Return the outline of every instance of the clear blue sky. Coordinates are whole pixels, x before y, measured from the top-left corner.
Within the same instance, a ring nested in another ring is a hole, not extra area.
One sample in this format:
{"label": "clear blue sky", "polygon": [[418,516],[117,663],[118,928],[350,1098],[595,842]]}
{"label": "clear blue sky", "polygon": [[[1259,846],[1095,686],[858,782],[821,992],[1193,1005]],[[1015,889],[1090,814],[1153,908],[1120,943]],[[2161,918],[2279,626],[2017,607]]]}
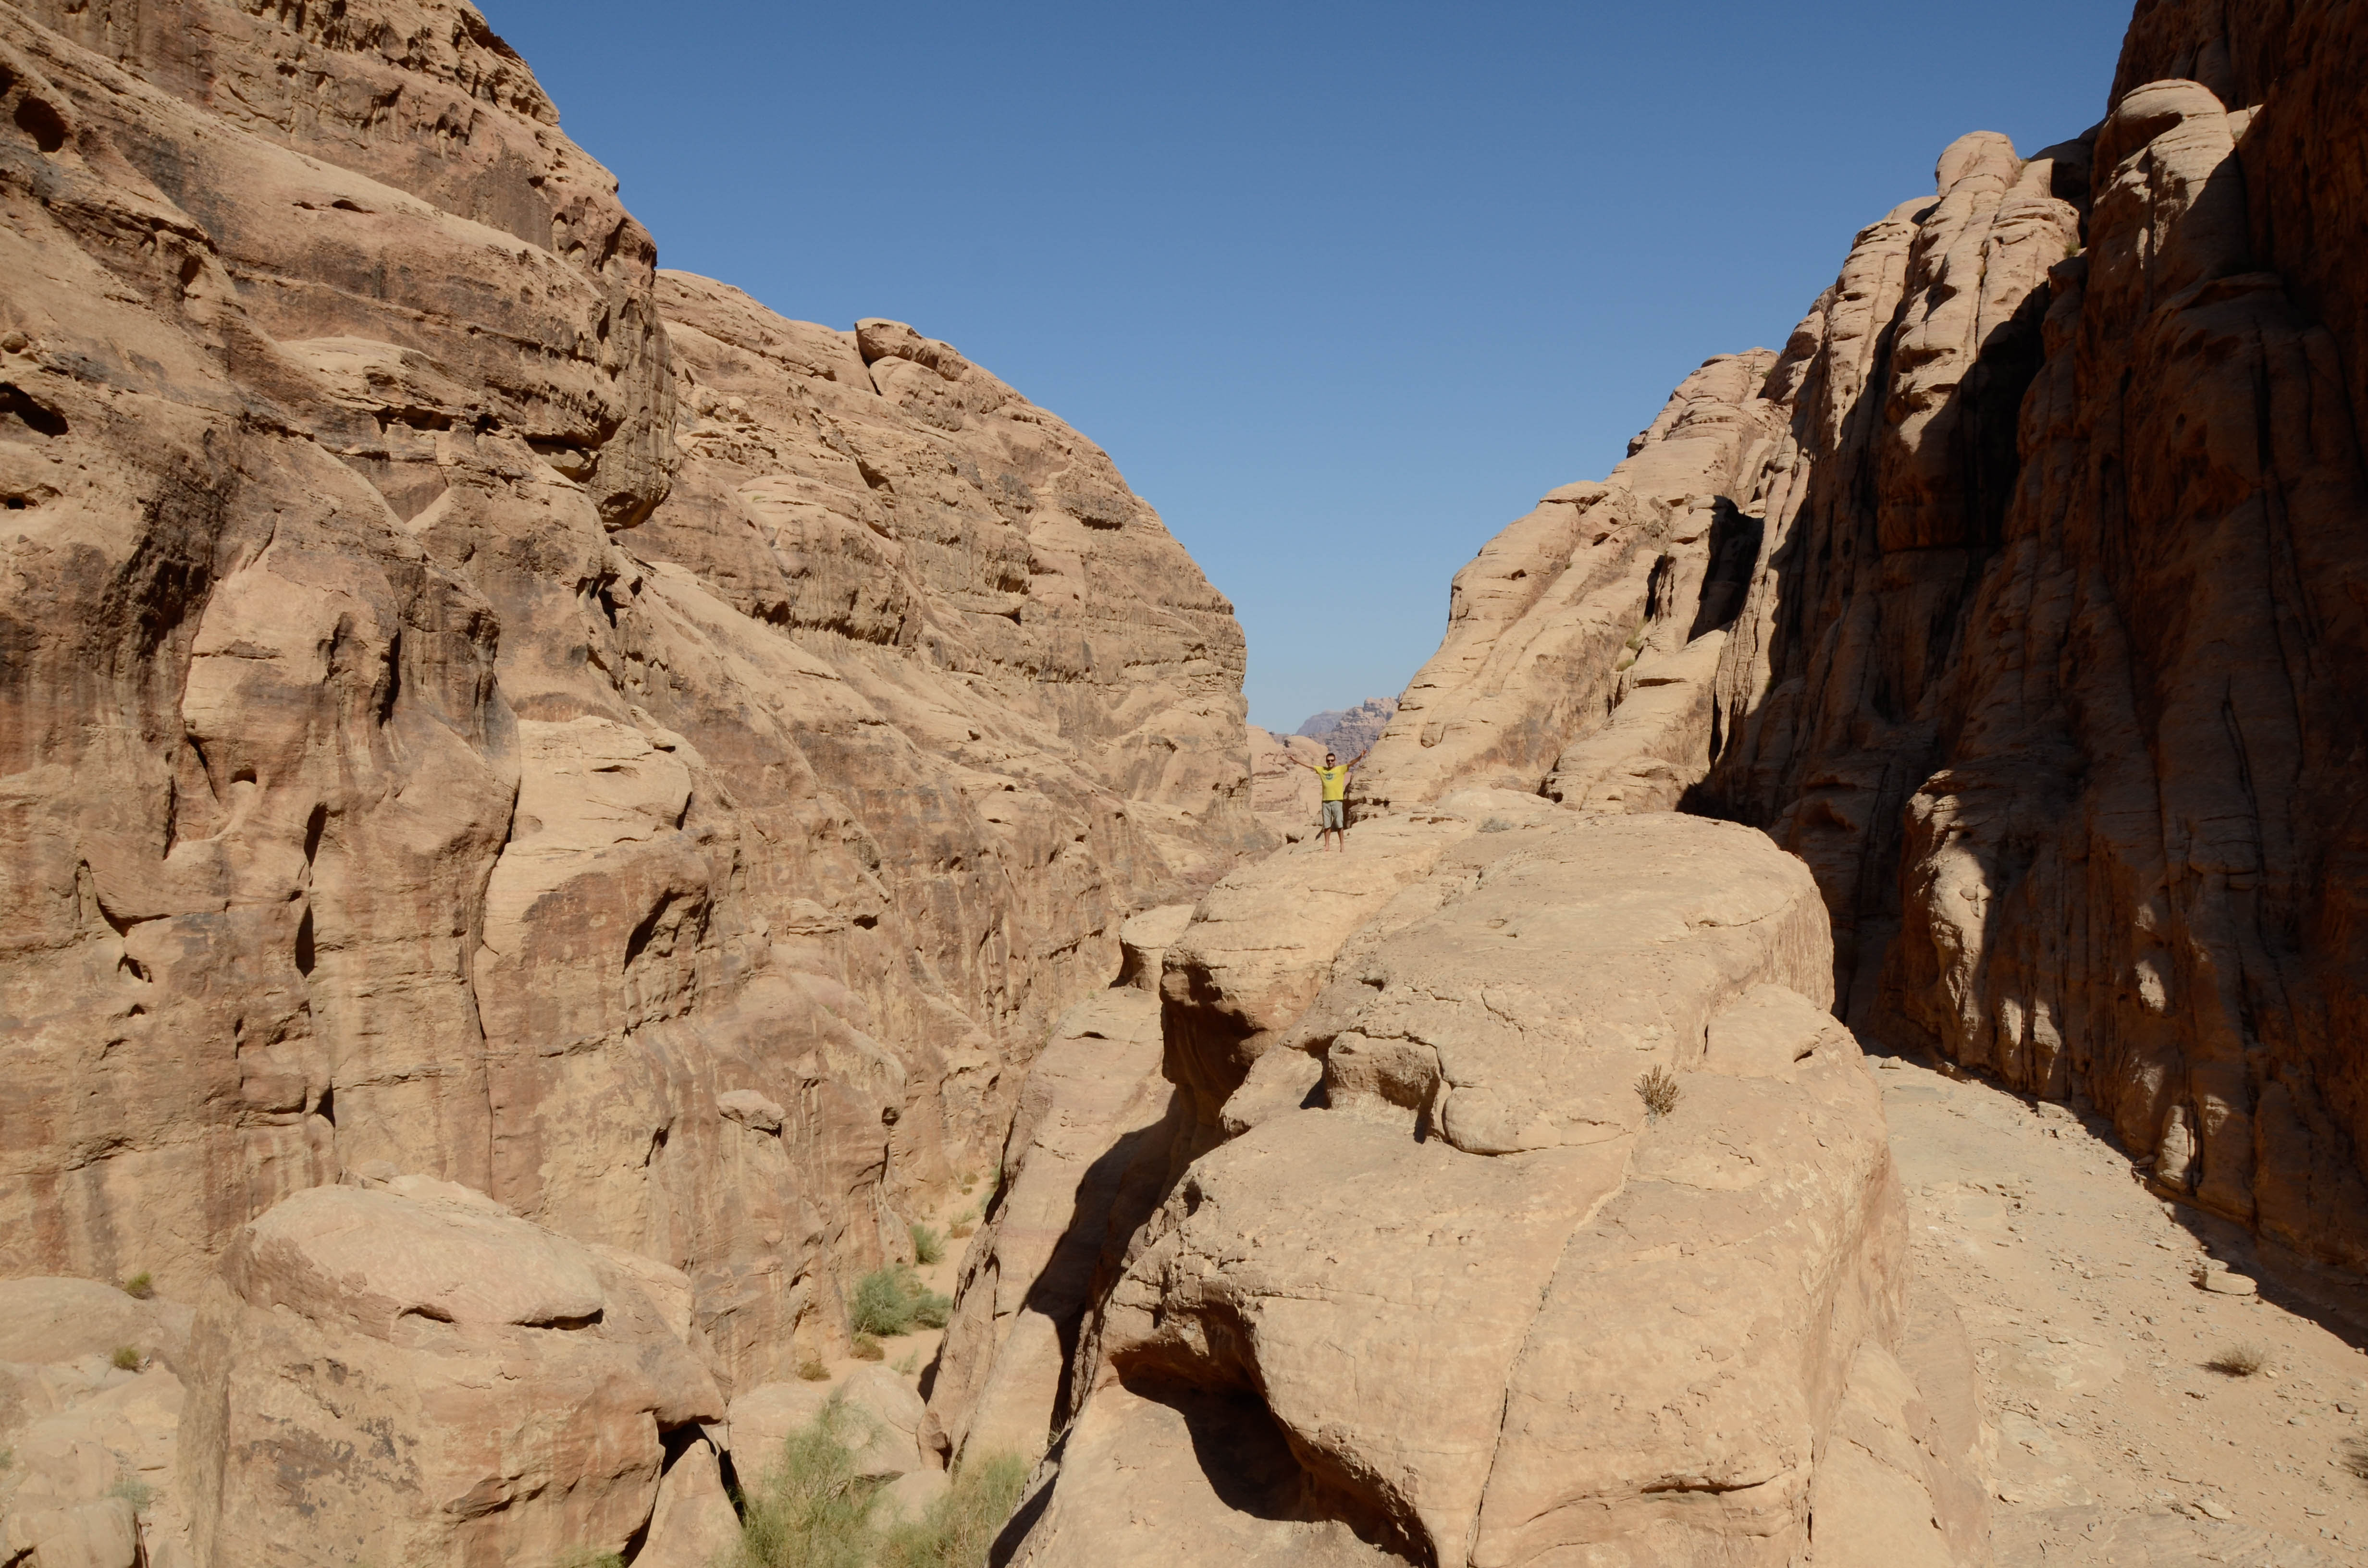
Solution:
{"label": "clear blue sky", "polygon": [[1249,639],[1252,721],[1288,730],[1312,711],[1398,690],[1437,644],[1452,573],[1546,489],[1606,472],[1685,372],[1713,353],[1782,342],[1868,221],[1930,187],[1936,153],[1965,130],[2003,131],[2027,153],[2099,120],[2129,6],[2087,0],[1800,5],[1394,4],[862,4],[482,0],[491,21],[532,63],[575,139],[613,169],[667,265],[733,281],[785,315],[842,326],[881,314],[948,340],[1104,446],[1237,608]]}

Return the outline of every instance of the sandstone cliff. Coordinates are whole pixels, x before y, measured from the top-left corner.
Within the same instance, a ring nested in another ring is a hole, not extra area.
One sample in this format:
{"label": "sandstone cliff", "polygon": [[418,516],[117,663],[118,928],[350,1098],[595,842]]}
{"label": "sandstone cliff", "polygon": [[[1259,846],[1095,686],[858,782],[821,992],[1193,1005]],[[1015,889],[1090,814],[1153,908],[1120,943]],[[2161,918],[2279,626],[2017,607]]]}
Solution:
{"label": "sandstone cliff", "polygon": [[780,319],[726,286],[655,270],[655,250],[516,56],[465,4],[393,0],[324,7],[35,3],[0,6],[0,492],[6,494],[0,779],[6,923],[0,948],[0,1274],[131,1275],[192,1297],[234,1234],[282,1197],[347,1176],[460,1182],[545,1227],[686,1270],[692,1333],[723,1384],[779,1375],[840,1328],[840,1280],[910,1249],[904,1220],[919,1194],[989,1160],[1050,1021],[1114,971],[1125,915],[1201,887],[1258,842],[1243,753],[1242,640],[1227,606],[1098,448],[950,347],[888,321],[843,332]]}
{"label": "sandstone cliff", "polygon": [[1814,870],[1834,920],[1839,1011],[1880,1040],[1940,1051],[2028,1092],[2095,1103],[2168,1189],[2337,1261],[2368,1263],[2368,1063],[2362,682],[2368,677],[2368,501],[2360,460],[2367,345],[2355,296],[2360,76],[2368,31],[2345,6],[2140,6],[2101,126],[2025,159],[1995,134],[1967,135],[1941,155],[1935,195],[1904,203],[1860,234],[1838,278],[1784,347],[1705,364],[1603,483],[1565,486],[1490,543],[1456,580],[1450,631],[1358,782],[1372,804],[1415,804],[1472,781],[1541,790],[1584,810],[1686,807],[1760,824]]}

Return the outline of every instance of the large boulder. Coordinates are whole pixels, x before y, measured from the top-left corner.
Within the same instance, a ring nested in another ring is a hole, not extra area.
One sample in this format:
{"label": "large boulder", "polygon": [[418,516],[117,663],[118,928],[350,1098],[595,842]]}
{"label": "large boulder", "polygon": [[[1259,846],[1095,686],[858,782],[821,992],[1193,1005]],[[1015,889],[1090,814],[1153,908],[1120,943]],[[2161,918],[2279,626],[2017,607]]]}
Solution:
{"label": "large boulder", "polygon": [[[1419,1561],[1496,1565],[1541,1561],[1793,1562],[1805,1551],[1818,1464],[1848,1391],[1925,1437],[1891,1390],[1905,1328],[1902,1214],[1878,1097],[1853,1038],[1829,1017],[1830,949],[1814,879],[1752,829],[1665,814],[1572,819],[1519,840],[1435,907],[1345,960],[1292,1034],[1323,1066],[1325,1105],[1272,1116],[1195,1161],[1149,1226],[1095,1329],[1083,1403],[1018,1561],[1038,1565],[1398,1552]],[[1961,1499],[1913,1443],[1876,1449],[1882,1477],[1831,1495]],[[1955,1550],[1934,1508],[1923,1527],[1942,1554]],[[1645,1074],[1668,1074],[1674,1097],[1647,1096]]]}
{"label": "large boulder", "polygon": [[199,1568],[394,1562],[423,1564],[551,1560],[575,1550],[618,1551],[651,1520],[666,1452],[663,1433],[723,1416],[718,1388],[643,1285],[646,1260],[624,1261],[520,1220],[487,1198],[453,1185],[404,1176],[372,1187],[320,1187],[291,1196],[239,1233],[199,1310],[189,1358],[194,1397],[178,1436]]}

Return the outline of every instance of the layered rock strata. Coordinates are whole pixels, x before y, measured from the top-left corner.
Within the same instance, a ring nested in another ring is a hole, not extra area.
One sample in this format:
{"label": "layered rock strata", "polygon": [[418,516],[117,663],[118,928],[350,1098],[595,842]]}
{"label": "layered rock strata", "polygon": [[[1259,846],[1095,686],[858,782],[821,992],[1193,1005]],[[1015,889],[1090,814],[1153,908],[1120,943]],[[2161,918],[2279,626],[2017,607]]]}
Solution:
{"label": "layered rock strata", "polygon": [[2358,81],[2368,33],[2344,6],[2212,6],[2142,5],[2101,125],[2026,159],[1993,133],[1967,135],[1941,155],[1936,190],[1873,223],[1782,352],[1713,360],[1690,379],[1605,483],[1565,486],[1492,541],[1456,580],[1449,633],[1358,780],[1371,804],[1417,805],[1471,781],[1543,792],[1588,812],[1685,807],[1760,824],[1814,870],[1834,922],[1839,1011],[1875,1038],[1984,1069],[2021,1091],[2096,1104],[2165,1188],[2332,1260],[2368,1264],[2368,1057],[2360,687],[2368,671],[2368,497],[2362,467],[2362,313],[2353,297]]}
{"label": "layered rock strata", "polygon": [[703,1354],[726,1383],[780,1377],[839,1328],[839,1279],[904,1255],[918,1195],[989,1159],[1050,1022],[1112,972],[1127,914],[1198,890],[1258,843],[1242,745],[1241,639],[1228,607],[1092,443],[945,346],[888,321],[840,332],[783,320],[724,286],[669,273],[520,62],[468,6],[430,0],[259,9],[208,0],[169,9],[39,2],[0,7],[0,491],[7,504],[0,675],[0,1273],[134,1274],[192,1296],[242,1226],[290,1194],[362,1170],[461,1182],[543,1226],[685,1270]]}

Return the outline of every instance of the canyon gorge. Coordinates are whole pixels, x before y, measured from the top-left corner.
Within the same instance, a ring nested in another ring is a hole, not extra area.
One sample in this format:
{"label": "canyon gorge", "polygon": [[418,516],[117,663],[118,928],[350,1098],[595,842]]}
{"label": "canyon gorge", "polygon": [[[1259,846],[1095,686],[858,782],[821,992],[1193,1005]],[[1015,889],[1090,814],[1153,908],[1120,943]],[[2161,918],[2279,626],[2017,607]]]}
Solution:
{"label": "canyon gorge", "polygon": [[[2267,1459],[2252,1518],[2197,1433],[2112,1449],[2057,1396],[2173,1379],[2171,1318],[2271,1342],[2294,1426],[2356,1414],[2368,1256],[2368,316],[2354,280],[2368,207],[2368,22],[2335,0],[2140,0],[2097,125],[2028,153],[1978,130],[1940,151],[1934,186],[1867,225],[1790,338],[1701,365],[1605,476],[1555,488],[1455,575],[1440,649],[1401,695],[1318,717],[1361,748],[1343,853],[1314,839],[1317,741],[1248,726],[1234,609],[1099,447],[952,347],[894,320],[816,326],[660,258],[518,55],[461,0],[0,0],[0,1568],[738,1563],[746,1500],[819,1412],[860,1411],[855,1483],[916,1510],[989,1460],[1030,1467],[996,1563],[1678,1564],[2318,1563],[2368,1538],[2362,1446]],[[944,1286],[943,1322],[885,1365],[863,1292],[899,1277]],[[2119,1268],[2114,1299],[2009,1261],[2044,1202],[2066,1279]],[[2103,1327],[2016,1337],[2044,1293]]]}

